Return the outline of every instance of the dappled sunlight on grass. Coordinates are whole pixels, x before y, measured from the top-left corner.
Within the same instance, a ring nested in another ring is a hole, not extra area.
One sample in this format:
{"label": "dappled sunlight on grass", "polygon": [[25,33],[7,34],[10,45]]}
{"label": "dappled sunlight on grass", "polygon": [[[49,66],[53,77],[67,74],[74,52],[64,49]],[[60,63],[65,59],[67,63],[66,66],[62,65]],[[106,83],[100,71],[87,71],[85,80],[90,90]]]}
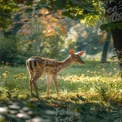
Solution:
{"label": "dappled sunlight on grass", "polygon": [[[58,85],[60,96],[61,97],[57,97],[57,96],[53,82],[52,81],[50,92],[50,97],[46,95],[47,85],[46,79],[44,75],[39,79],[37,83],[39,91],[39,99],[35,96],[30,97],[29,84],[29,78],[27,70],[25,66],[21,67],[17,67],[3,66],[0,67],[0,109],[5,111],[6,115],[2,114],[4,120],[21,121],[34,119],[38,119],[40,121],[46,121],[50,120],[54,122],[56,119],[60,119],[60,121],[64,121],[64,115],[67,120],[73,119],[73,121],[80,122],[85,119],[86,121],[91,122],[91,120],[96,121],[101,121],[101,119],[106,122],[116,120],[116,116],[111,116],[114,112],[113,108],[115,108],[117,112],[116,113],[120,112],[122,105],[122,81],[116,65],[112,65],[112,67],[110,63],[105,64],[101,64],[98,62],[88,62],[86,65],[80,66],[75,65],[65,70],[58,75]],[[69,112],[73,114],[73,116],[70,115],[66,113]],[[41,115],[41,118],[37,117]],[[10,107],[14,107],[15,111],[14,109]],[[54,114],[49,114],[52,112]]]}
{"label": "dappled sunlight on grass", "polygon": [[[72,67],[65,70],[58,75],[58,82],[59,90],[61,94],[68,94],[88,92],[91,94],[92,92],[93,94],[97,93],[101,94],[101,93],[97,91],[101,91],[101,89],[105,89],[102,91],[103,93],[106,88],[108,93],[113,92],[111,93],[118,92],[119,95],[122,87],[121,79],[119,76],[118,70],[117,68],[119,67],[114,67],[117,65],[111,65],[111,63],[101,64],[98,62],[93,62],[95,61],[92,62],[87,62],[86,65],[81,66],[73,65]],[[8,91],[11,90],[11,92],[16,92],[21,98],[23,95],[23,93],[25,93],[29,94],[29,80],[28,73],[25,67],[11,67],[8,65],[4,66],[1,66],[0,69],[0,78],[1,78],[0,82],[1,86],[6,88]],[[40,95],[46,95],[47,84],[46,80],[44,76],[42,76],[37,83],[40,91]],[[51,90],[51,95],[56,94],[54,86],[52,83]],[[107,88],[104,87],[107,86]]]}

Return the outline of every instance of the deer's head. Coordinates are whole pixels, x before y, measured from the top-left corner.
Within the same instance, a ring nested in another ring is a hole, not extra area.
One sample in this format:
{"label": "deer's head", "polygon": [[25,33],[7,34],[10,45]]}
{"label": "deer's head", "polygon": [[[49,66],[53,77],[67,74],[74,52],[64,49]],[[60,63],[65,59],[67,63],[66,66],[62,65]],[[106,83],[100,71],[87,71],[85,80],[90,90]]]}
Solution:
{"label": "deer's head", "polygon": [[69,52],[69,53],[71,56],[71,60],[76,63],[80,64],[84,64],[84,62],[81,58],[80,56],[82,56],[85,52],[86,51],[81,51],[74,53],[74,50],[70,49]]}

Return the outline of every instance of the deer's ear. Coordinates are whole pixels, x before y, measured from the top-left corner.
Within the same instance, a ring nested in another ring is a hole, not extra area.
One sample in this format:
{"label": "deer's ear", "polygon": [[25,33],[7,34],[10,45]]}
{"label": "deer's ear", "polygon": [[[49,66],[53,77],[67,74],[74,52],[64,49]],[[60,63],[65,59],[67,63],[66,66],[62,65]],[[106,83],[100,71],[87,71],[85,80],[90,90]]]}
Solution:
{"label": "deer's ear", "polygon": [[78,53],[79,57],[80,56],[84,54],[85,52],[86,51],[81,51],[79,52]]}
{"label": "deer's ear", "polygon": [[70,49],[69,52],[69,54],[73,54],[74,52],[74,50]]}

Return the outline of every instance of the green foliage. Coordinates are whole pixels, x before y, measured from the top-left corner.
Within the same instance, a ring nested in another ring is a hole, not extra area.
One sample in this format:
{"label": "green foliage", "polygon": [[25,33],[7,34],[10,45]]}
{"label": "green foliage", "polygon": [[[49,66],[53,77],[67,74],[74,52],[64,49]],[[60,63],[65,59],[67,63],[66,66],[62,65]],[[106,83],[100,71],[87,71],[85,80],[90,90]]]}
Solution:
{"label": "green foliage", "polygon": [[11,20],[12,15],[12,11],[13,12],[17,11],[19,7],[17,6],[15,0],[1,0],[0,3],[0,28],[2,29],[3,28],[7,28],[8,26],[8,25],[12,24],[12,18]]}
{"label": "green foliage", "polygon": [[[66,10],[67,15],[65,16],[67,16],[73,19],[79,20],[83,20],[86,24],[92,26],[90,25],[94,26],[97,26],[97,24],[99,20],[100,16],[99,17],[100,13],[100,8],[99,4],[100,6],[100,1],[96,0],[97,1],[86,0],[88,1],[80,0],[71,0],[73,1],[68,1],[68,3],[66,7],[65,7],[67,11]],[[64,14],[65,15],[65,11]]]}
{"label": "green foliage", "polygon": [[14,60],[17,55],[17,48],[16,39],[13,37],[5,37],[4,39],[4,37],[0,39],[0,57],[1,55],[0,61],[3,62],[1,61],[8,62],[9,62],[9,63],[14,61]]}
{"label": "green foliage", "polygon": [[16,65],[21,64],[25,64],[25,60],[28,59],[26,58],[32,55],[32,52],[31,52],[27,50],[26,51],[21,48],[21,46],[19,42],[16,37],[12,36],[7,36],[9,37],[1,37],[0,40],[0,62],[3,62],[4,64],[8,63],[6,64]]}
{"label": "green foliage", "polygon": [[[26,1],[22,0],[19,1],[9,0],[6,2],[2,0],[1,4],[0,21],[0,27],[3,28],[7,28],[7,27],[12,21],[11,16],[12,18],[12,12],[15,12],[21,9],[21,7],[18,7],[19,3],[23,4],[21,5],[23,6],[28,5],[28,7],[31,5],[32,5],[36,6],[36,10],[37,10],[44,7],[49,9],[51,13],[53,10],[53,12],[59,9],[62,9],[64,15],[73,19],[79,20],[80,19],[84,19],[87,24],[90,25],[97,25],[99,19],[103,21],[107,19],[105,19],[106,17],[104,11],[104,4],[98,0],[64,0],[51,0],[47,2],[46,0],[36,1],[36,2],[32,0],[30,1],[31,0]],[[29,11],[32,12],[32,8],[28,8],[25,11],[25,12]],[[118,26],[119,28],[121,27],[119,26]],[[23,11],[22,9],[21,11]]]}
{"label": "green foliage", "polygon": [[20,4],[23,6],[28,6],[32,5],[33,1],[34,0],[1,0],[0,3],[0,29],[8,29],[8,26],[11,26],[13,23],[13,19],[12,19],[14,15],[13,16],[13,12],[14,14],[18,12],[20,10],[21,10]]}
{"label": "green foliage", "polygon": [[41,48],[42,52],[41,50],[41,55],[44,57],[50,57],[48,58],[58,59],[62,58],[62,55],[64,59],[64,57],[61,52],[61,51],[64,47],[63,43],[64,43],[63,39],[62,39],[58,36],[54,36],[52,37],[46,37],[43,41],[42,50]]}
{"label": "green foliage", "polygon": [[[61,10],[63,11],[63,15],[66,17],[71,18],[75,20],[81,20],[81,19],[83,20],[84,19],[87,24],[90,25],[92,24],[93,26],[93,22],[91,24],[91,20],[94,21],[95,26],[96,25],[98,20],[99,20],[99,18],[101,7],[98,5],[100,5],[100,1],[98,0],[86,0],[88,1],[84,0],[60,0],[62,1],[58,0],[52,0],[48,3],[48,7],[49,6],[54,10],[62,9]],[[43,2],[39,2],[46,5],[46,3],[47,5],[46,0],[41,1]],[[88,17],[89,19],[89,20],[87,19]]]}
{"label": "green foliage", "polygon": [[63,1],[59,0],[56,0],[55,5],[58,9],[61,9],[65,7],[66,5],[66,1],[68,0],[61,0]]}
{"label": "green foliage", "polygon": [[122,29],[122,22],[115,22],[113,23],[109,23],[101,25],[100,28],[101,30],[105,30],[110,31],[110,29]]}

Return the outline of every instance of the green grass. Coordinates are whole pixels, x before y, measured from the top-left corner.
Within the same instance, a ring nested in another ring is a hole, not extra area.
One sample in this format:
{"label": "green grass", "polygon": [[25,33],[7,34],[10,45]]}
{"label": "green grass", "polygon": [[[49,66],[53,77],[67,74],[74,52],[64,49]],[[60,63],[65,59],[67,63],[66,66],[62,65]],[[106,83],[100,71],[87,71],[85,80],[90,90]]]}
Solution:
{"label": "green grass", "polygon": [[[52,122],[59,121],[67,121],[63,119],[66,118],[68,122],[70,120],[78,122],[107,122],[112,121],[110,122],[118,121],[118,122],[122,121],[122,107],[121,109],[122,103],[122,80],[119,73],[118,64],[115,62],[112,63],[110,62],[102,64],[96,61],[86,61],[86,65],[74,65],[67,69],[61,72],[58,76],[58,86],[61,97],[57,97],[53,83],[52,82],[51,89],[51,93],[50,98],[46,96],[47,83],[44,75],[37,81],[39,92],[39,100],[35,97],[30,97],[29,86],[29,79],[27,70],[25,66],[15,67],[11,67],[7,65],[0,66],[0,106],[10,106],[9,100],[13,104],[17,103],[21,108],[26,106],[30,108],[34,113],[33,117],[30,115],[32,119],[37,116],[42,117],[43,121],[47,119]],[[2,121],[6,120],[19,121],[26,121],[19,117],[15,119],[12,114],[3,115],[0,111],[0,115],[2,115],[3,119]],[[57,117],[52,116],[48,114],[49,110],[53,112],[52,113],[57,111],[58,115]],[[41,108],[42,108],[46,111],[44,119],[42,116],[44,113]],[[67,111],[69,111],[74,115],[67,115]],[[76,117],[75,113],[76,114],[80,114],[80,116]],[[52,118],[48,118],[49,115]],[[42,113],[41,115],[38,113]]]}

